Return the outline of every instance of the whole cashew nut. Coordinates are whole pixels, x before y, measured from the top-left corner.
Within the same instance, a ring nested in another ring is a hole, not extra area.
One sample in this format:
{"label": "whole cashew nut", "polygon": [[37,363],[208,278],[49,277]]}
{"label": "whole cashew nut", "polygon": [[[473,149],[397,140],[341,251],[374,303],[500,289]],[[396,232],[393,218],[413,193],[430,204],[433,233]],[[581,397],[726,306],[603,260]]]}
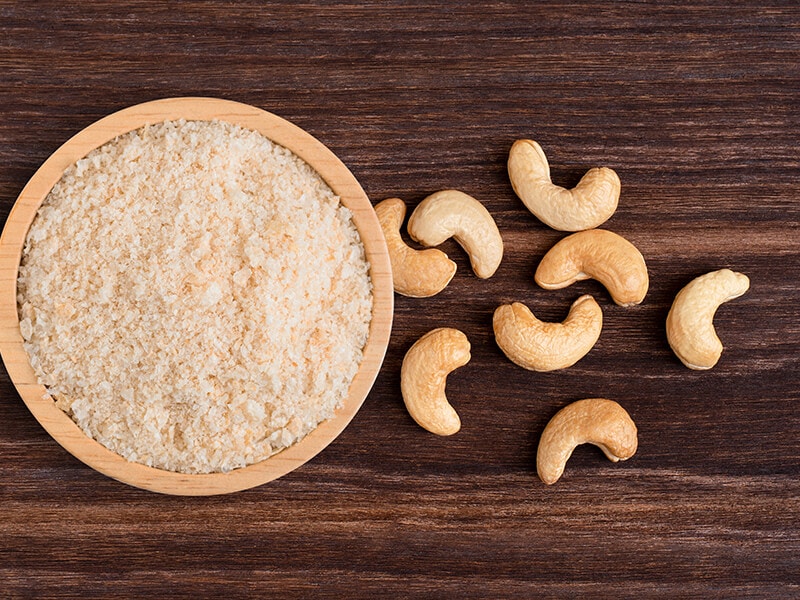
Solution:
{"label": "whole cashew nut", "polygon": [[400,198],[391,198],[383,201],[374,207],[386,240],[392,269],[393,282],[395,291],[402,295],[415,298],[429,297],[439,293],[447,286],[454,276],[457,266],[444,252],[432,248],[420,251],[412,248],[403,241],[400,231],[406,212],[406,204]]}
{"label": "whole cashew nut", "polygon": [[544,289],[561,289],[581,280],[596,279],[607,288],[614,302],[625,307],[641,303],[646,295],[649,284],[648,273],[644,259],[636,247],[624,238],[610,231],[596,229],[576,233],[568,236],[557,243],[546,253],[539,265],[535,274],[535,280]]}
{"label": "whole cashew nut", "polygon": [[561,323],[544,322],[536,318],[524,304],[518,303],[500,306],[494,313],[493,326],[497,344],[507,357],[516,364],[526,369],[536,371],[550,371],[571,366],[588,353],[599,337],[602,327],[602,309],[590,295],[584,295],[577,299],[572,305],[566,319]]}
{"label": "whole cashew nut", "polygon": [[637,428],[628,413],[616,402],[600,398],[594,398],[577,401],[560,410],[550,421],[542,433],[537,454],[537,470],[540,478],[546,485],[554,484],[562,475],[567,462],[576,446],[589,442],[599,447],[612,462],[627,460],[635,454],[638,446]]}
{"label": "whole cashew nut", "polygon": [[704,370],[712,368],[718,361],[723,350],[723,346],[716,333],[713,323],[714,315],[721,304],[743,295],[749,288],[749,279],[746,275],[723,269],[702,275],[689,283],[677,294],[667,318],[666,325],[668,342],[676,355],[688,368],[696,370]]}
{"label": "whole cashew nut", "polygon": [[513,189],[529,210],[538,218],[553,229],[572,232],[595,228],[612,216],[618,205],[621,184],[618,176],[611,168],[591,168],[572,190],[552,184],[548,161],[540,145],[532,140],[522,139],[515,142],[510,150],[508,162],[508,172]]}
{"label": "whole cashew nut", "polygon": [[446,377],[452,371],[468,363],[470,359],[470,344],[465,334],[458,330],[450,328],[437,328],[422,336],[409,350],[403,361],[401,371],[401,389],[403,398],[409,414],[420,426],[433,433],[444,436],[454,434],[460,430],[461,424],[459,416],[449,403],[445,395]]}
{"label": "whole cashew nut", "polygon": [[474,271],[479,278],[489,278],[495,273],[502,259],[503,253],[503,242],[496,224],[490,213],[477,199],[457,190],[444,190],[433,194],[424,199],[413,212],[408,223],[408,231],[413,239],[426,246],[438,246],[452,236],[467,251]]}

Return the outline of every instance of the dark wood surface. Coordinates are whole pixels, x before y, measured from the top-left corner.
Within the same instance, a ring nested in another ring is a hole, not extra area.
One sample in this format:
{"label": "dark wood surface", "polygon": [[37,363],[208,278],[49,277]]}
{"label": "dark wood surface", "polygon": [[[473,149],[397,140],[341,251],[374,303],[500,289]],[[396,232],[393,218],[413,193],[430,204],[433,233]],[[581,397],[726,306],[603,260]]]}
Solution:
{"label": "dark wood surface", "polygon": [[[349,166],[374,202],[397,195],[413,206],[434,190],[457,187],[481,199],[494,215],[506,242],[506,256],[495,278],[478,281],[455,243],[444,245],[460,269],[442,295],[424,301],[397,297],[393,339],[375,388],[348,429],[315,460],[278,481],[232,496],[205,498],[164,497],[116,483],[79,463],[51,440],[24,407],[4,371],[0,377],[0,597],[244,596],[325,597],[590,597],[800,598],[800,202],[800,6],[795,2],[611,3],[507,2],[433,3],[155,2],[125,2],[0,2],[0,202],[4,218],[29,176],[64,140],[100,117],[131,104],[167,96],[206,95],[247,102],[288,118],[323,141]],[[532,277],[537,261],[561,235],[539,223],[513,194],[504,168],[508,148],[520,136],[537,139],[549,155],[555,181],[572,186],[590,166],[612,166],[623,180],[619,210],[605,226],[633,240],[647,259],[652,287],[643,306],[620,309],[594,281],[551,293],[537,288]],[[493,342],[491,315],[498,303],[524,300],[542,319],[562,319],[575,296],[586,291],[597,296],[605,314],[604,332],[592,352],[571,369],[547,374],[528,373],[507,361]],[[633,460],[613,466],[592,446],[579,447],[558,484],[546,488],[536,477],[534,452],[548,418],[571,400],[607,396],[625,405],[640,429],[640,447]],[[444,324],[462,329],[472,342],[473,359],[448,379],[448,395],[463,419],[462,432],[440,439],[418,428],[406,413],[399,391],[399,370],[404,351],[425,331]],[[692,372],[681,365],[667,346],[663,324],[674,294],[695,276],[725,266],[750,275],[750,293],[720,309],[715,322],[727,349],[712,372]]]}

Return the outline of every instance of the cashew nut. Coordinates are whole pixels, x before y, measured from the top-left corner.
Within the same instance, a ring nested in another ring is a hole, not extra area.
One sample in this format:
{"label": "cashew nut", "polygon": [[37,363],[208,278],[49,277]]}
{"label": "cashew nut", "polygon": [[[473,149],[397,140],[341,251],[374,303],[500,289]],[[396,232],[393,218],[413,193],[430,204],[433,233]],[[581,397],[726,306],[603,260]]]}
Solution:
{"label": "cashew nut", "polygon": [[563,473],[566,463],[577,446],[588,442],[599,447],[612,462],[627,460],[635,454],[638,444],[637,427],[627,412],[616,402],[600,398],[595,398],[577,401],[560,410],[549,422],[542,433],[537,454],[537,469],[539,477],[544,483],[550,485],[555,483]]}
{"label": "cashew nut", "polygon": [[595,228],[611,217],[617,208],[620,192],[620,180],[614,170],[604,167],[590,169],[573,189],[568,190],[552,183],[548,161],[540,145],[532,140],[523,139],[515,142],[510,150],[508,162],[508,172],[513,189],[529,210],[538,218],[553,229],[571,232]]}
{"label": "cashew nut", "polygon": [[648,274],[644,259],[636,247],[624,238],[610,231],[596,229],[574,233],[556,243],[545,255],[539,265],[535,274],[535,280],[542,288],[550,290],[564,288],[578,281],[592,278],[597,280],[607,288],[614,302],[625,307],[641,303],[646,295],[649,284]]}
{"label": "cashew nut", "polygon": [[409,233],[413,239],[426,246],[438,246],[452,236],[467,251],[474,271],[479,278],[489,278],[495,273],[502,259],[503,253],[503,243],[496,223],[486,208],[474,198],[457,190],[444,190],[433,194],[424,199],[413,212],[407,226]]}
{"label": "cashew nut", "polygon": [[401,295],[417,298],[429,297],[439,293],[447,286],[454,276],[457,266],[445,253],[437,249],[416,250],[407,245],[402,239],[400,231],[406,212],[406,204],[400,198],[390,198],[379,203],[375,208],[388,248],[392,271],[394,290]]}
{"label": "cashew nut", "polygon": [[494,313],[493,324],[496,341],[499,347],[512,362],[526,369],[536,371],[551,371],[571,366],[588,353],[599,337],[602,327],[602,309],[590,295],[583,295],[572,304],[568,315],[563,323],[544,322],[536,318],[524,304],[515,303],[498,307]]}
{"label": "cashew nut", "polygon": [[407,409],[411,416],[420,426],[433,433],[444,436],[454,434],[459,431],[461,424],[459,416],[448,402],[445,393],[446,377],[451,371],[468,363],[470,359],[470,344],[465,334],[458,330],[450,328],[439,328],[431,331],[420,338],[407,352],[403,361],[401,371],[401,391]]}
{"label": "cashew nut", "polygon": [[718,361],[723,350],[723,346],[714,329],[713,319],[719,305],[742,295],[749,289],[749,279],[746,275],[726,269],[721,269],[698,277],[685,286],[676,296],[666,321],[667,338],[671,347],[680,360],[690,369],[703,370],[712,368]]}

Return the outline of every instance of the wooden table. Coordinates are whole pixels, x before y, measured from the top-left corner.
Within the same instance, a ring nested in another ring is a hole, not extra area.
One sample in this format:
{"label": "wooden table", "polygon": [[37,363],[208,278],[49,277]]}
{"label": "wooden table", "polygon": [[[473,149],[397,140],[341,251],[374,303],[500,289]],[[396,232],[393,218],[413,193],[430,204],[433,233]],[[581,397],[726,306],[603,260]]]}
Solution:
{"label": "wooden table", "polygon": [[[182,498],[143,492],[106,478],[75,460],[50,439],[24,407],[4,371],[0,383],[0,597],[267,597],[596,597],[787,598],[800,596],[800,239],[800,160],[800,8],[795,2],[705,2],[695,5],[528,2],[294,4],[253,2],[12,2],[0,1],[0,203],[5,216],[24,184],[45,158],[74,133],[113,110],[158,97],[201,95],[234,99],[273,111],[316,135],[349,166],[374,202],[397,195],[413,206],[432,191],[454,187],[478,197],[495,216],[506,243],[506,257],[493,279],[477,280],[460,248],[450,241],[443,247],[458,263],[458,274],[445,292],[427,301],[397,297],[394,333],[381,375],[361,411],[341,436],[312,462],[277,481],[230,497]],[[620,208],[605,226],[633,240],[647,259],[652,287],[643,306],[619,308],[595,281],[548,293],[535,285],[531,275],[543,253],[562,236],[534,219],[512,192],[504,166],[511,143],[522,136],[537,139],[548,153],[556,182],[573,186],[589,166],[612,166],[623,180]],[[490,318],[500,302],[524,301],[543,319],[561,320],[572,300],[584,292],[596,295],[604,311],[605,325],[598,345],[573,368],[546,374],[528,372],[508,362],[494,343]],[[547,488],[535,475],[535,454],[541,430],[558,409],[577,398],[607,396],[626,406],[639,428],[640,450],[629,462],[613,465],[592,445],[578,448],[559,483]],[[407,415],[398,389],[402,355],[419,336],[437,325],[458,327],[472,340],[473,360],[448,379],[448,395],[464,421],[461,433],[442,439],[420,429]],[[692,277],[726,266],[751,276],[750,293],[720,309],[715,322],[726,347],[718,367],[703,373],[682,367],[667,345],[663,324],[673,297]]]}

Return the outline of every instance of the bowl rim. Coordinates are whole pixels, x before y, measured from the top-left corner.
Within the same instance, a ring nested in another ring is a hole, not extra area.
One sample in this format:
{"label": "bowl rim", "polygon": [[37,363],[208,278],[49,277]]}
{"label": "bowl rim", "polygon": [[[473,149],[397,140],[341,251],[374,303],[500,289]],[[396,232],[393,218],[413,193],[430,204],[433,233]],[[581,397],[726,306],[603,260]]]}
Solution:
{"label": "bowl rim", "polygon": [[[390,261],[383,233],[370,200],[354,176],[336,155],[312,135],[283,118],[254,106],[230,100],[206,97],[175,97],[151,101],[124,108],[91,124],[70,138],[43,163],[23,188],[10,212],[0,237],[0,354],[13,384],[33,416],[63,448],[90,467],[112,478],[135,487],[166,494],[194,496],[224,494],[248,489],[271,481],[294,470],[318,454],[342,432],[362,405],[373,385],[384,359],[391,332],[394,300]],[[25,238],[41,204],[67,168],[96,148],[118,136],[151,124],[177,119],[226,121],[254,130],[293,152],[317,171],[352,214],[369,262],[373,289],[372,319],[362,361],[341,408],[299,442],[262,461],[225,473],[195,474],[178,473],[130,462],[85,434],[68,415],[58,408],[38,381],[29,361],[20,331],[17,304],[17,276]]]}

